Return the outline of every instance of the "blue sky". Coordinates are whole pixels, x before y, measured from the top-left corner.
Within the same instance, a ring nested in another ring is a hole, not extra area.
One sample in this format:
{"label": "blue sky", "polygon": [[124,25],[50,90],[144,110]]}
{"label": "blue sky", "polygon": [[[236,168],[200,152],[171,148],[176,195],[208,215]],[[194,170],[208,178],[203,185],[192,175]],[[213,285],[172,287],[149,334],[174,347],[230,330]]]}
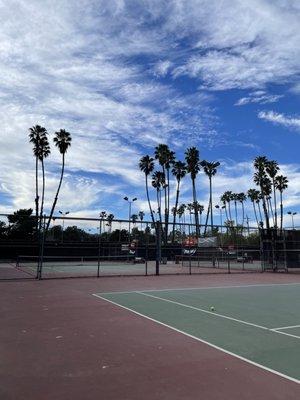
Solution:
{"label": "blue sky", "polygon": [[[44,125],[51,135],[62,127],[72,133],[74,143],[67,155],[66,173],[57,209],[69,210],[72,215],[98,217],[99,211],[106,210],[121,218],[127,215],[123,195],[139,197],[134,211],[146,210],[143,175],[137,169],[139,158],[145,154],[152,154],[157,143],[167,143],[181,160],[187,147],[194,145],[199,148],[201,158],[222,162],[215,180],[214,204],[225,190],[244,191],[253,186],[251,161],[259,154],[279,161],[283,175],[287,175],[290,183],[286,196],[286,209],[299,212],[300,172],[299,148],[300,118],[299,102],[300,96],[300,3],[295,0],[254,0],[247,2],[240,0],[161,0],[59,1],[0,1],[2,19],[0,30],[0,91],[1,133],[0,206],[2,213],[34,206],[34,159],[27,139],[28,128],[36,124]],[[50,207],[57,184],[60,158],[55,148],[47,161],[47,177],[46,206]],[[202,172],[198,179],[198,195],[201,203],[206,205],[208,197],[208,182]],[[188,177],[183,183],[182,202],[191,202]],[[248,214],[253,219],[249,205]]]}

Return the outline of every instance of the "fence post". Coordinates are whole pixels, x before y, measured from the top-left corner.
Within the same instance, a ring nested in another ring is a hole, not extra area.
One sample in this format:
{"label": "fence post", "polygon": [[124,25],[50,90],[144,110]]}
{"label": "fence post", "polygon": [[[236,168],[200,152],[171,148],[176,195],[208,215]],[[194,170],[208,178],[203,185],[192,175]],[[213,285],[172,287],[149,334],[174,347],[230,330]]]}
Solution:
{"label": "fence post", "polygon": [[161,225],[159,221],[157,221],[156,224],[156,275],[159,275],[160,264],[161,254]]}
{"label": "fence post", "polygon": [[101,248],[101,237],[102,231],[101,233],[102,225],[102,219],[100,219],[99,222],[99,229],[98,246],[98,258],[97,273],[97,277],[101,276],[100,275],[100,264]]}

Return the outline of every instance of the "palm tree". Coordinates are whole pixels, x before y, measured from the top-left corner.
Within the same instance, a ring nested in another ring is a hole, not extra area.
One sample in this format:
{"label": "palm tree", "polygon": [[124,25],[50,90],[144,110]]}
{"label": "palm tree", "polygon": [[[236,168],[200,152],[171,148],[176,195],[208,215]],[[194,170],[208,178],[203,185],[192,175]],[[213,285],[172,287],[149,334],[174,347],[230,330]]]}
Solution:
{"label": "palm tree", "polygon": [[[35,177],[36,195],[35,199],[36,213],[36,229],[38,233],[39,225],[39,221],[38,223],[39,215],[39,193],[38,170],[38,163],[42,154],[41,151],[41,147],[42,143],[41,143],[43,140],[44,146],[46,145],[45,141],[47,141],[47,132],[46,128],[40,126],[40,125],[36,125],[29,129],[29,142],[33,144],[33,151],[35,158],[36,162],[35,169]],[[49,152],[50,154],[50,150],[49,148]]]}
{"label": "palm tree", "polygon": [[254,163],[254,167],[256,171],[254,175],[254,183],[256,183],[260,188],[261,196],[266,224],[266,228],[269,230],[270,226],[269,221],[269,217],[267,209],[266,199],[265,195],[266,187],[268,186],[269,182],[265,169],[268,162],[267,158],[264,156],[259,156],[255,158]]}
{"label": "palm tree", "polygon": [[238,224],[237,209],[238,194],[236,193],[232,193],[231,196],[231,200],[234,201],[235,213],[235,225],[237,226]]}
{"label": "palm tree", "polygon": [[[107,213],[106,211],[102,211],[99,216],[100,216],[100,222],[99,233],[99,237],[100,239],[100,234],[103,233],[102,230],[102,223],[107,217]],[[103,224],[104,228],[105,231],[105,224]]]}
{"label": "palm tree", "polygon": [[244,203],[247,199],[247,196],[242,192],[240,193],[238,193],[237,197],[239,202],[241,203],[242,207],[242,229],[244,225],[245,213],[244,207]]}
{"label": "palm tree", "polygon": [[197,201],[196,203],[193,203],[193,207],[198,213],[199,216],[200,214],[199,220],[199,224],[201,228],[201,218],[204,211],[204,206],[202,205]]}
{"label": "palm tree", "polygon": [[282,233],[283,223],[283,203],[282,194],[285,189],[287,189],[288,185],[288,180],[286,176],[280,175],[275,178],[275,187],[280,193],[280,230]]}
{"label": "palm tree", "polygon": [[142,228],[142,224],[145,214],[143,211],[139,211],[138,215],[141,222],[141,232],[143,229]]}
{"label": "palm tree", "polygon": [[203,168],[206,175],[208,176],[209,180],[210,193],[209,198],[209,205],[208,209],[206,222],[205,224],[204,235],[206,232],[207,226],[209,213],[210,213],[211,219],[211,234],[213,231],[213,217],[212,196],[212,177],[217,173],[217,169],[220,165],[220,163],[218,162],[209,162],[205,160],[203,160],[200,164]]}
{"label": "palm tree", "polygon": [[224,210],[225,210],[226,218],[228,221],[229,219],[229,217],[227,209],[227,196],[228,195],[224,194],[220,197],[220,201],[222,202]]}
{"label": "palm tree", "polygon": [[[192,183],[193,203],[195,204],[197,201],[196,185],[195,183],[197,175],[200,169],[199,158],[199,152],[197,148],[195,147],[191,147],[186,150],[185,154],[185,158],[187,166],[187,172],[190,173]],[[200,236],[198,211],[196,209],[195,211],[196,236],[197,234],[198,238]]]}
{"label": "palm tree", "polygon": [[55,136],[53,140],[55,144],[55,145],[59,150],[62,156],[62,163],[61,174],[59,183],[53,204],[51,210],[49,217],[48,224],[47,222],[46,232],[48,231],[51,220],[54,212],[62,182],[64,173],[65,161],[65,155],[68,149],[71,145],[72,137],[71,139],[71,134],[63,129],[59,129],[61,130],[57,132],[55,132]]}
{"label": "palm tree", "polygon": [[259,228],[259,224],[255,204],[259,199],[259,191],[255,189],[249,189],[247,193],[248,197],[252,203],[255,217],[258,226]]}
{"label": "palm tree", "polygon": [[275,179],[279,170],[279,167],[277,162],[273,160],[274,161],[268,161],[266,167],[266,171],[270,177],[272,182],[273,195],[275,214],[275,222],[274,227],[277,228],[278,221],[277,220],[277,201],[276,194]]}
{"label": "palm tree", "polygon": [[165,186],[165,176],[163,172],[159,171],[155,171],[152,176],[152,186],[156,189],[157,197],[157,202],[159,218],[160,224],[162,224],[161,205],[161,191]]}
{"label": "palm tree", "polygon": [[[226,207],[225,209],[227,220],[233,221],[232,220],[231,208],[232,192],[230,191],[225,191],[223,195],[221,196],[221,200]],[[227,210],[227,203],[228,205],[228,213]]]}
{"label": "palm tree", "polygon": [[48,139],[46,136],[41,138],[40,144],[39,153],[38,157],[41,163],[42,167],[42,196],[40,212],[40,217],[39,230],[41,229],[43,214],[44,207],[45,189],[45,176],[44,159],[48,157],[51,153],[50,148],[49,141],[48,143]]}
{"label": "palm tree", "polygon": [[140,160],[139,165],[140,170],[145,173],[145,178],[146,192],[148,204],[153,224],[155,224],[155,222],[153,212],[151,205],[149,194],[148,181],[148,176],[153,172],[154,168],[154,159],[148,155],[144,155]]}
{"label": "palm tree", "polygon": [[108,214],[106,220],[107,220],[107,224],[106,224],[109,228],[109,233],[111,233],[112,227],[112,223],[114,219],[114,215],[112,214]]}
{"label": "palm tree", "polygon": [[165,237],[167,241],[168,231],[169,218],[170,198],[170,169],[175,160],[175,153],[169,149],[168,145],[164,144],[159,144],[155,149],[154,156],[158,161],[162,168],[162,171],[165,177],[165,182],[163,187],[164,191],[165,209],[165,213],[164,217],[165,223]]}
{"label": "palm tree", "polygon": [[[186,206],[185,204],[181,204],[177,209],[177,214],[179,218],[180,223],[183,216],[184,219],[183,223],[185,224],[185,219],[184,217]],[[184,229],[181,229],[181,233],[184,232]],[[182,228],[182,225],[179,227]]]}
{"label": "palm tree", "polygon": [[175,229],[177,210],[179,200],[180,188],[181,179],[182,180],[186,174],[186,167],[185,163],[180,161],[177,161],[173,163],[172,174],[175,176],[177,183],[176,197],[175,204],[175,209],[173,213],[173,227],[172,242],[174,242],[175,236]]}
{"label": "palm tree", "polygon": [[138,219],[138,215],[136,214],[132,214],[131,217],[131,219],[133,223],[133,225],[135,225]]}

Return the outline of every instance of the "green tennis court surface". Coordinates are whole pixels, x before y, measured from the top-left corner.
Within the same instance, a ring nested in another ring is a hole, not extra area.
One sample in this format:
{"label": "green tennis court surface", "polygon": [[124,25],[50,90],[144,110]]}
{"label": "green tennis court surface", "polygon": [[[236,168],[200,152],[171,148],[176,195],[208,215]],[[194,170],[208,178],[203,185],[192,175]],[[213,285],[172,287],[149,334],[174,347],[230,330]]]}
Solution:
{"label": "green tennis court surface", "polygon": [[170,328],[209,344],[244,360],[294,381],[300,384],[300,284],[295,284],[259,285],[211,288],[179,289],[105,293],[95,294],[95,296],[115,304]]}

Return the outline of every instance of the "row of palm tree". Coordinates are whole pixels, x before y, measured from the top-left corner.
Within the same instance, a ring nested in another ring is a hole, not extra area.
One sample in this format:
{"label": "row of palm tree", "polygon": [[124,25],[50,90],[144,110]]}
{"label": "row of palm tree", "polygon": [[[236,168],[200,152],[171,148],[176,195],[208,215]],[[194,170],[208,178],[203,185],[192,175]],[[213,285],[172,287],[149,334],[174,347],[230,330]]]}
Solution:
{"label": "row of palm tree", "polygon": [[[220,162],[200,161],[199,150],[195,147],[191,147],[185,150],[185,161],[176,160],[174,152],[165,144],[160,144],[155,148],[154,157],[146,155],[140,159],[139,168],[144,173],[147,199],[151,218],[154,225],[156,212],[150,199],[149,182],[150,176],[152,187],[156,190],[157,218],[164,227],[163,236],[165,243],[168,238],[170,211],[173,215],[172,228],[172,241],[174,241],[175,234],[176,218],[181,219],[187,209],[190,214],[190,221],[193,214],[195,226],[196,235],[200,237],[200,220],[205,208],[197,202],[197,176],[202,168],[209,181],[209,196],[204,229],[206,235],[210,220],[210,229],[212,233],[214,228],[213,215],[213,177],[216,175]],[[255,171],[253,179],[258,189],[249,189],[247,193],[234,193],[228,189],[220,198],[222,206],[215,206],[220,212],[225,211],[227,222],[236,226],[244,226],[245,216],[245,203],[248,198],[252,202],[256,223],[259,228],[279,228],[277,200],[278,192],[280,196],[280,230],[282,230],[283,222],[283,192],[287,187],[288,181],[286,177],[279,174],[279,167],[277,162],[268,160],[264,155],[255,158],[253,165]],[[191,180],[192,202],[187,205],[179,204],[182,179],[188,174]],[[170,210],[170,177],[172,173],[176,182],[174,207]],[[234,219],[232,213],[232,202],[234,206]],[[158,161],[158,168],[156,169],[155,161]],[[241,214],[241,221],[238,218],[238,214]],[[237,211],[241,206],[241,213]],[[164,213],[162,208],[164,203]]]}
{"label": "row of palm tree", "polygon": [[[155,148],[154,157],[146,155],[141,158],[139,164],[140,170],[144,173],[145,177],[146,194],[150,213],[153,224],[155,224],[154,211],[151,203],[149,189],[149,178],[151,175],[152,181],[152,187],[156,190],[157,215],[159,222],[164,225],[163,234],[164,243],[168,241],[170,218],[171,211],[173,215],[172,228],[172,241],[174,241],[175,233],[176,218],[180,213],[179,203],[181,184],[183,178],[189,173],[192,189],[192,203],[190,203],[191,210],[194,217],[196,235],[200,237],[200,228],[199,213],[203,211],[197,200],[197,191],[196,182],[197,176],[201,168],[209,179],[209,190],[210,194],[205,226],[205,233],[207,228],[209,216],[211,221],[211,230],[213,226],[212,189],[212,178],[217,172],[220,162],[211,162],[204,160],[200,161],[199,150],[195,147],[188,148],[185,152],[185,161],[176,160],[174,152],[165,144],[160,144]],[[175,197],[175,206],[170,211],[170,189],[171,185],[170,178],[171,173],[176,180]],[[158,170],[155,170],[155,160],[158,160]],[[161,208],[164,202],[164,214]]]}
{"label": "row of palm tree", "polygon": [[[35,159],[35,183],[36,189],[35,191],[36,195],[35,200],[36,230],[38,234],[41,229],[44,212],[45,192],[46,185],[45,178],[45,160],[51,153],[50,144],[48,138],[48,132],[46,128],[39,125],[36,125],[29,129],[29,141],[33,146],[33,152]],[[60,131],[55,132],[53,140],[54,144],[59,150],[59,151],[62,156],[62,162],[59,182],[49,215],[45,228],[45,234],[49,229],[50,223],[56,206],[63,179],[65,166],[65,155],[68,149],[71,145],[72,137],[71,139],[71,134],[63,129],[58,130]],[[39,163],[41,164],[42,174],[42,185],[41,190],[42,196],[40,205],[40,196],[39,167]]]}

